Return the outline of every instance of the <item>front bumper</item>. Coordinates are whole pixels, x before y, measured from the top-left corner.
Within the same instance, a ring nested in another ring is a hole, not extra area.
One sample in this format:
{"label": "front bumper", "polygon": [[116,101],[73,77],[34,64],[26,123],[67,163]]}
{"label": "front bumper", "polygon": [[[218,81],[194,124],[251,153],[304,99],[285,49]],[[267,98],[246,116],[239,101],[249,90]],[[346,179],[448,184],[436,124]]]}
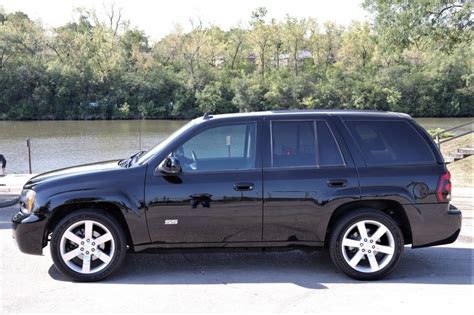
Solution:
{"label": "front bumper", "polygon": [[44,215],[32,213],[33,214],[25,214],[20,211],[12,217],[12,230],[13,238],[15,239],[18,246],[21,251],[28,254],[38,255],[42,255],[42,250],[45,245],[44,242],[45,238],[46,224],[47,221]]}
{"label": "front bumper", "polygon": [[453,205],[449,205],[449,207],[446,211],[446,204],[432,205],[423,205],[418,207],[418,212],[422,215],[417,220],[411,221],[412,223],[413,248],[425,247],[438,245],[449,244],[455,242],[461,231],[462,219],[462,212]]}

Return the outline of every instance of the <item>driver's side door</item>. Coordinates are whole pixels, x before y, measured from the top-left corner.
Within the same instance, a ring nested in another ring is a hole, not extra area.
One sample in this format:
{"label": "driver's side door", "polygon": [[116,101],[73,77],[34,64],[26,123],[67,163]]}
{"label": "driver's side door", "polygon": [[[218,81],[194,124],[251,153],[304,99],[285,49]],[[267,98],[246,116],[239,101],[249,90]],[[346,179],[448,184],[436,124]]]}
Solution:
{"label": "driver's side door", "polygon": [[202,130],[173,149],[170,153],[181,164],[181,173],[170,175],[157,172],[147,179],[146,198],[149,210],[147,213],[150,235],[153,242],[168,243],[221,243],[262,241],[262,182],[260,124],[258,120],[236,123],[222,123]]}

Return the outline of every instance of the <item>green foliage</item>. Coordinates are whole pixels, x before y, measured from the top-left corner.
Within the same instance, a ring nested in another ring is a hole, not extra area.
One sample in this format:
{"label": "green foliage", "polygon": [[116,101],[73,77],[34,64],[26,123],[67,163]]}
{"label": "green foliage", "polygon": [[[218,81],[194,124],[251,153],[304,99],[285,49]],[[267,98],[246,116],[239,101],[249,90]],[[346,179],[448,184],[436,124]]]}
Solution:
{"label": "green foliage", "polygon": [[449,51],[458,45],[466,42],[472,40],[472,30],[473,22],[472,18],[473,6],[473,1],[454,0],[365,0],[364,7],[375,15],[375,28],[383,45],[390,49],[396,49],[396,51],[401,51],[414,45],[418,47],[423,46],[429,46],[444,50]]}
{"label": "green foliage", "polygon": [[236,107],[232,102],[232,91],[228,90],[228,87],[224,85],[221,82],[217,81],[208,84],[202,91],[198,91],[196,97],[196,101],[200,111],[203,113],[207,112],[218,113],[223,113],[234,112],[238,109]]}
{"label": "green foliage", "polygon": [[439,134],[440,139],[442,139],[449,138],[454,136],[454,134],[450,132],[444,132],[444,129],[440,128],[436,128],[434,129],[429,129],[427,130],[430,135],[430,136],[434,137],[435,135]]}
{"label": "green foliage", "polygon": [[356,108],[406,112],[415,116],[474,116],[472,21],[472,2],[442,0],[366,0],[364,6],[372,15],[373,23],[357,22],[345,27],[332,23],[319,24],[313,19],[287,16],[281,21],[271,19],[266,8],[258,8],[250,15],[250,29],[237,27],[225,31],[216,26],[207,26],[200,20],[193,20],[189,33],[179,27],[159,41],[152,44],[144,32],[130,27],[120,19],[120,12],[109,12],[107,22],[102,22],[93,11],[78,8],[76,20],[54,29],[46,29],[23,13],[7,13],[0,10],[0,119],[129,119],[192,118],[209,111],[215,113],[286,109]]}

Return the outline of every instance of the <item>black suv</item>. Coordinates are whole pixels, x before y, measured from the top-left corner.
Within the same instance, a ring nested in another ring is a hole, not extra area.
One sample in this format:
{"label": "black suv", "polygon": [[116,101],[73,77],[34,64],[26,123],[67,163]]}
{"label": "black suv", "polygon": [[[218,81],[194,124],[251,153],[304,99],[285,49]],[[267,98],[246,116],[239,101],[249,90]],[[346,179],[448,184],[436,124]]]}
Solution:
{"label": "black suv", "polygon": [[141,152],[125,160],[104,162],[59,170],[36,176],[25,185],[20,201],[20,210],[13,218],[13,234],[22,252],[42,255],[42,249],[49,243],[54,264],[63,273],[78,281],[96,281],[107,277],[119,268],[127,251],[137,252],[149,249],[242,248],[328,248],[333,261],[339,270],[354,278],[364,280],[380,279],[394,270],[406,244],[418,247],[452,243],[460,233],[461,212],[449,204],[451,187],[450,176],[438,148],[425,131],[409,115],[387,112],[347,111],[280,111],[206,116],[191,121],[148,152]]}

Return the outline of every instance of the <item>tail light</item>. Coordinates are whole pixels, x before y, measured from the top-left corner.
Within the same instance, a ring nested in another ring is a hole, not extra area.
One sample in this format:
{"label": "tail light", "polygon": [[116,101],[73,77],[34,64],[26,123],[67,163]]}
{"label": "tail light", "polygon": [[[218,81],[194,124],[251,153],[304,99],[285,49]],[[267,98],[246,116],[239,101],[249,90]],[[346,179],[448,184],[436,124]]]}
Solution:
{"label": "tail light", "polygon": [[439,202],[449,202],[451,198],[451,191],[452,187],[450,179],[451,179],[450,171],[446,171],[440,178],[438,183],[436,192],[437,198]]}

